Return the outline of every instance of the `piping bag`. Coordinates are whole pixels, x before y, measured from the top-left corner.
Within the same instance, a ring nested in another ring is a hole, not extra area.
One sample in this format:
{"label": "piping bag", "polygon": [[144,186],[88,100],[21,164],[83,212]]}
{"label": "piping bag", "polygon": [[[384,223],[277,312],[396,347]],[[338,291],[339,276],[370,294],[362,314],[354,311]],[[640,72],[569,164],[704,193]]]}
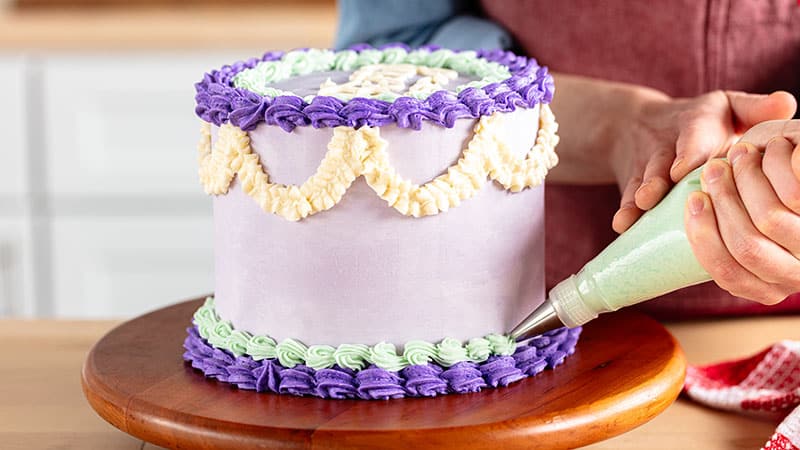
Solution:
{"label": "piping bag", "polygon": [[695,258],[688,240],[683,222],[685,205],[691,192],[700,190],[700,177],[703,166],[686,175],[653,209],[646,212],[643,216],[577,273],[560,282],[549,291],[547,299],[509,333],[512,339],[520,341],[536,336],[547,331],[565,326],[572,328],[585,324],[602,313],[613,311],[648,300],[679,289],[711,280],[710,276]]}

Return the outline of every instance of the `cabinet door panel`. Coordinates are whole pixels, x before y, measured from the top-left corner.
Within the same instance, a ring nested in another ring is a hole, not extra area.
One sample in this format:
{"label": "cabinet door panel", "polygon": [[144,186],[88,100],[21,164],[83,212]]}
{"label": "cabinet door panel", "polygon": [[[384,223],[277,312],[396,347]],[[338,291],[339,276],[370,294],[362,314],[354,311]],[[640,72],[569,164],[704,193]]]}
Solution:
{"label": "cabinet door panel", "polygon": [[128,317],[181,300],[211,292],[213,286],[212,223],[210,218],[197,217],[181,218],[144,218],[130,217],[64,218],[56,217],[52,224],[53,292],[55,315],[61,317],[97,318],[114,317]]}
{"label": "cabinet door panel", "polygon": [[91,54],[47,57],[43,70],[44,108],[47,127],[46,146],[49,188],[56,195],[160,195],[164,193],[202,195],[197,178],[196,144],[199,139],[200,119],[194,115],[194,85],[206,71],[236,59],[235,52],[226,55],[168,54],[149,54],[125,53],[110,55]]}
{"label": "cabinet door panel", "polygon": [[21,217],[5,218],[0,217],[0,317],[9,316],[30,316],[36,311],[33,303],[31,225],[29,219]]}
{"label": "cabinet door panel", "polygon": [[0,54],[0,85],[2,89],[0,96],[0,148],[0,196],[19,196],[26,192],[27,174],[26,157],[29,153],[27,146],[25,125],[27,110],[27,105],[25,101],[25,60],[20,56]]}

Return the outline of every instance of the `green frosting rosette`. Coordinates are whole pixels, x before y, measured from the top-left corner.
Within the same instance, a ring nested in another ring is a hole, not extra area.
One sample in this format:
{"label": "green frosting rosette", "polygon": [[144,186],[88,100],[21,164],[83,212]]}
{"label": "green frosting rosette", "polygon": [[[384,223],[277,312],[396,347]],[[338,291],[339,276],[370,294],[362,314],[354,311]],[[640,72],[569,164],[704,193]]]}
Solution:
{"label": "green frosting rosette", "polygon": [[[278,60],[260,62],[254,67],[238,73],[233,79],[233,86],[262,95],[272,97],[295,94],[271,87],[269,85],[297,76],[307,75],[314,72],[337,71],[353,71],[365,66],[380,64],[409,64],[437,68],[451,69],[463,74],[480,78],[458,86],[454,90],[458,93],[470,87],[478,88],[508,79],[511,75],[509,69],[504,65],[481,58],[473,51],[454,52],[445,48],[433,51],[423,50],[408,51],[401,47],[391,47],[384,49],[366,49],[359,52],[348,50],[337,51],[314,49],[289,51]],[[396,95],[384,100],[395,100]],[[419,94],[427,97],[428,92]]]}
{"label": "green frosting rosette", "polygon": [[517,344],[508,336],[496,334],[471,339],[465,344],[457,339],[447,337],[438,343],[417,340],[407,341],[401,354],[393,343],[381,342],[373,346],[362,344],[342,344],[336,347],[328,345],[307,345],[293,338],[287,338],[277,343],[272,337],[252,334],[243,330],[236,330],[230,322],[222,320],[215,311],[213,298],[208,298],[192,317],[201,337],[214,347],[228,351],[235,356],[250,356],[253,360],[276,359],[282,367],[292,368],[302,363],[315,370],[330,368],[335,365],[356,371],[363,370],[371,364],[395,373],[411,365],[438,364],[444,367],[450,367],[460,362],[481,363],[493,355],[513,355]]}

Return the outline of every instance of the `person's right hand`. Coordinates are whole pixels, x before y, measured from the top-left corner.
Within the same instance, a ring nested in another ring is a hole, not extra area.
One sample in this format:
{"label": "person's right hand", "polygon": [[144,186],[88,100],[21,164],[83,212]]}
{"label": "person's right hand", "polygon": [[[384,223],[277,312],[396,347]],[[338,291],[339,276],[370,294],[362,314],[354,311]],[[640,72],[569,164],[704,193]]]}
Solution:
{"label": "person's right hand", "polygon": [[727,161],[720,159],[710,161],[704,166],[702,176],[702,191],[690,193],[684,218],[687,236],[697,259],[719,286],[734,295],[766,304],[774,304],[800,290],[800,120],[764,122],[755,126],[746,132],[737,144],[733,145],[727,155]]}

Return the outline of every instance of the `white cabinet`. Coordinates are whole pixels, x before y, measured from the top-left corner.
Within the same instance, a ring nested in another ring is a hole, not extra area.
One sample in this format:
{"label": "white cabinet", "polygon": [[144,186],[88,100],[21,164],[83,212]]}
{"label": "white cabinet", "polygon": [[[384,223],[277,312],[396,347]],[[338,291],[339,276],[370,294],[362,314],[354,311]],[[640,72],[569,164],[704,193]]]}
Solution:
{"label": "white cabinet", "polygon": [[44,59],[43,72],[44,118],[47,125],[46,150],[49,189],[55,196],[72,195],[161,195],[165,193],[200,196],[196,173],[196,144],[199,138],[200,121],[194,114],[194,83],[200,80],[206,71],[237,58],[231,55],[171,54],[145,54],[129,53],[53,55]]}
{"label": "white cabinet", "polygon": [[0,53],[0,144],[0,318],[4,315],[30,315],[34,313],[32,269],[32,229],[29,211],[28,164],[29,150],[27,136],[28,103],[26,74],[27,70],[26,58],[22,55],[7,53]]}
{"label": "white cabinet", "polygon": [[210,69],[259,53],[244,48],[236,51],[202,52],[63,52],[20,55],[0,52],[0,181],[0,316],[35,315],[80,318],[126,317],[213,291],[213,276],[211,200],[204,194],[197,177],[196,145],[199,138],[200,121],[194,114],[194,84]]}
{"label": "white cabinet", "polygon": [[0,53],[0,106],[0,208],[5,203],[5,207],[10,209],[10,197],[18,197],[27,191],[26,155],[27,150],[25,121],[28,113],[26,94],[26,69],[24,56]]}
{"label": "white cabinet", "polygon": [[50,209],[53,214],[50,227],[51,290],[44,309],[58,317],[127,317],[213,291],[213,275],[211,201],[203,192],[197,177],[196,145],[199,138],[200,121],[194,114],[194,85],[206,71],[252,53],[244,51],[220,54],[149,53],[127,52],[48,55],[42,59],[43,114],[47,125],[44,153]]}
{"label": "white cabinet", "polygon": [[0,318],[4,315],[21,315],[28,316],[34,313],[34,307],[32,297],[32,229],[30,221],[27,217],[0,218]]}
{"label": "white cabinet", "polygon": [[210,217],[159,218],[133,217],[93,217],[89,218],[56,218],[52,225],[53,290],[54,312],[57,317],[77,317],[100,318],[132,316],[185,299],[212,292],[213,286],[212,243],[212,222]]}

